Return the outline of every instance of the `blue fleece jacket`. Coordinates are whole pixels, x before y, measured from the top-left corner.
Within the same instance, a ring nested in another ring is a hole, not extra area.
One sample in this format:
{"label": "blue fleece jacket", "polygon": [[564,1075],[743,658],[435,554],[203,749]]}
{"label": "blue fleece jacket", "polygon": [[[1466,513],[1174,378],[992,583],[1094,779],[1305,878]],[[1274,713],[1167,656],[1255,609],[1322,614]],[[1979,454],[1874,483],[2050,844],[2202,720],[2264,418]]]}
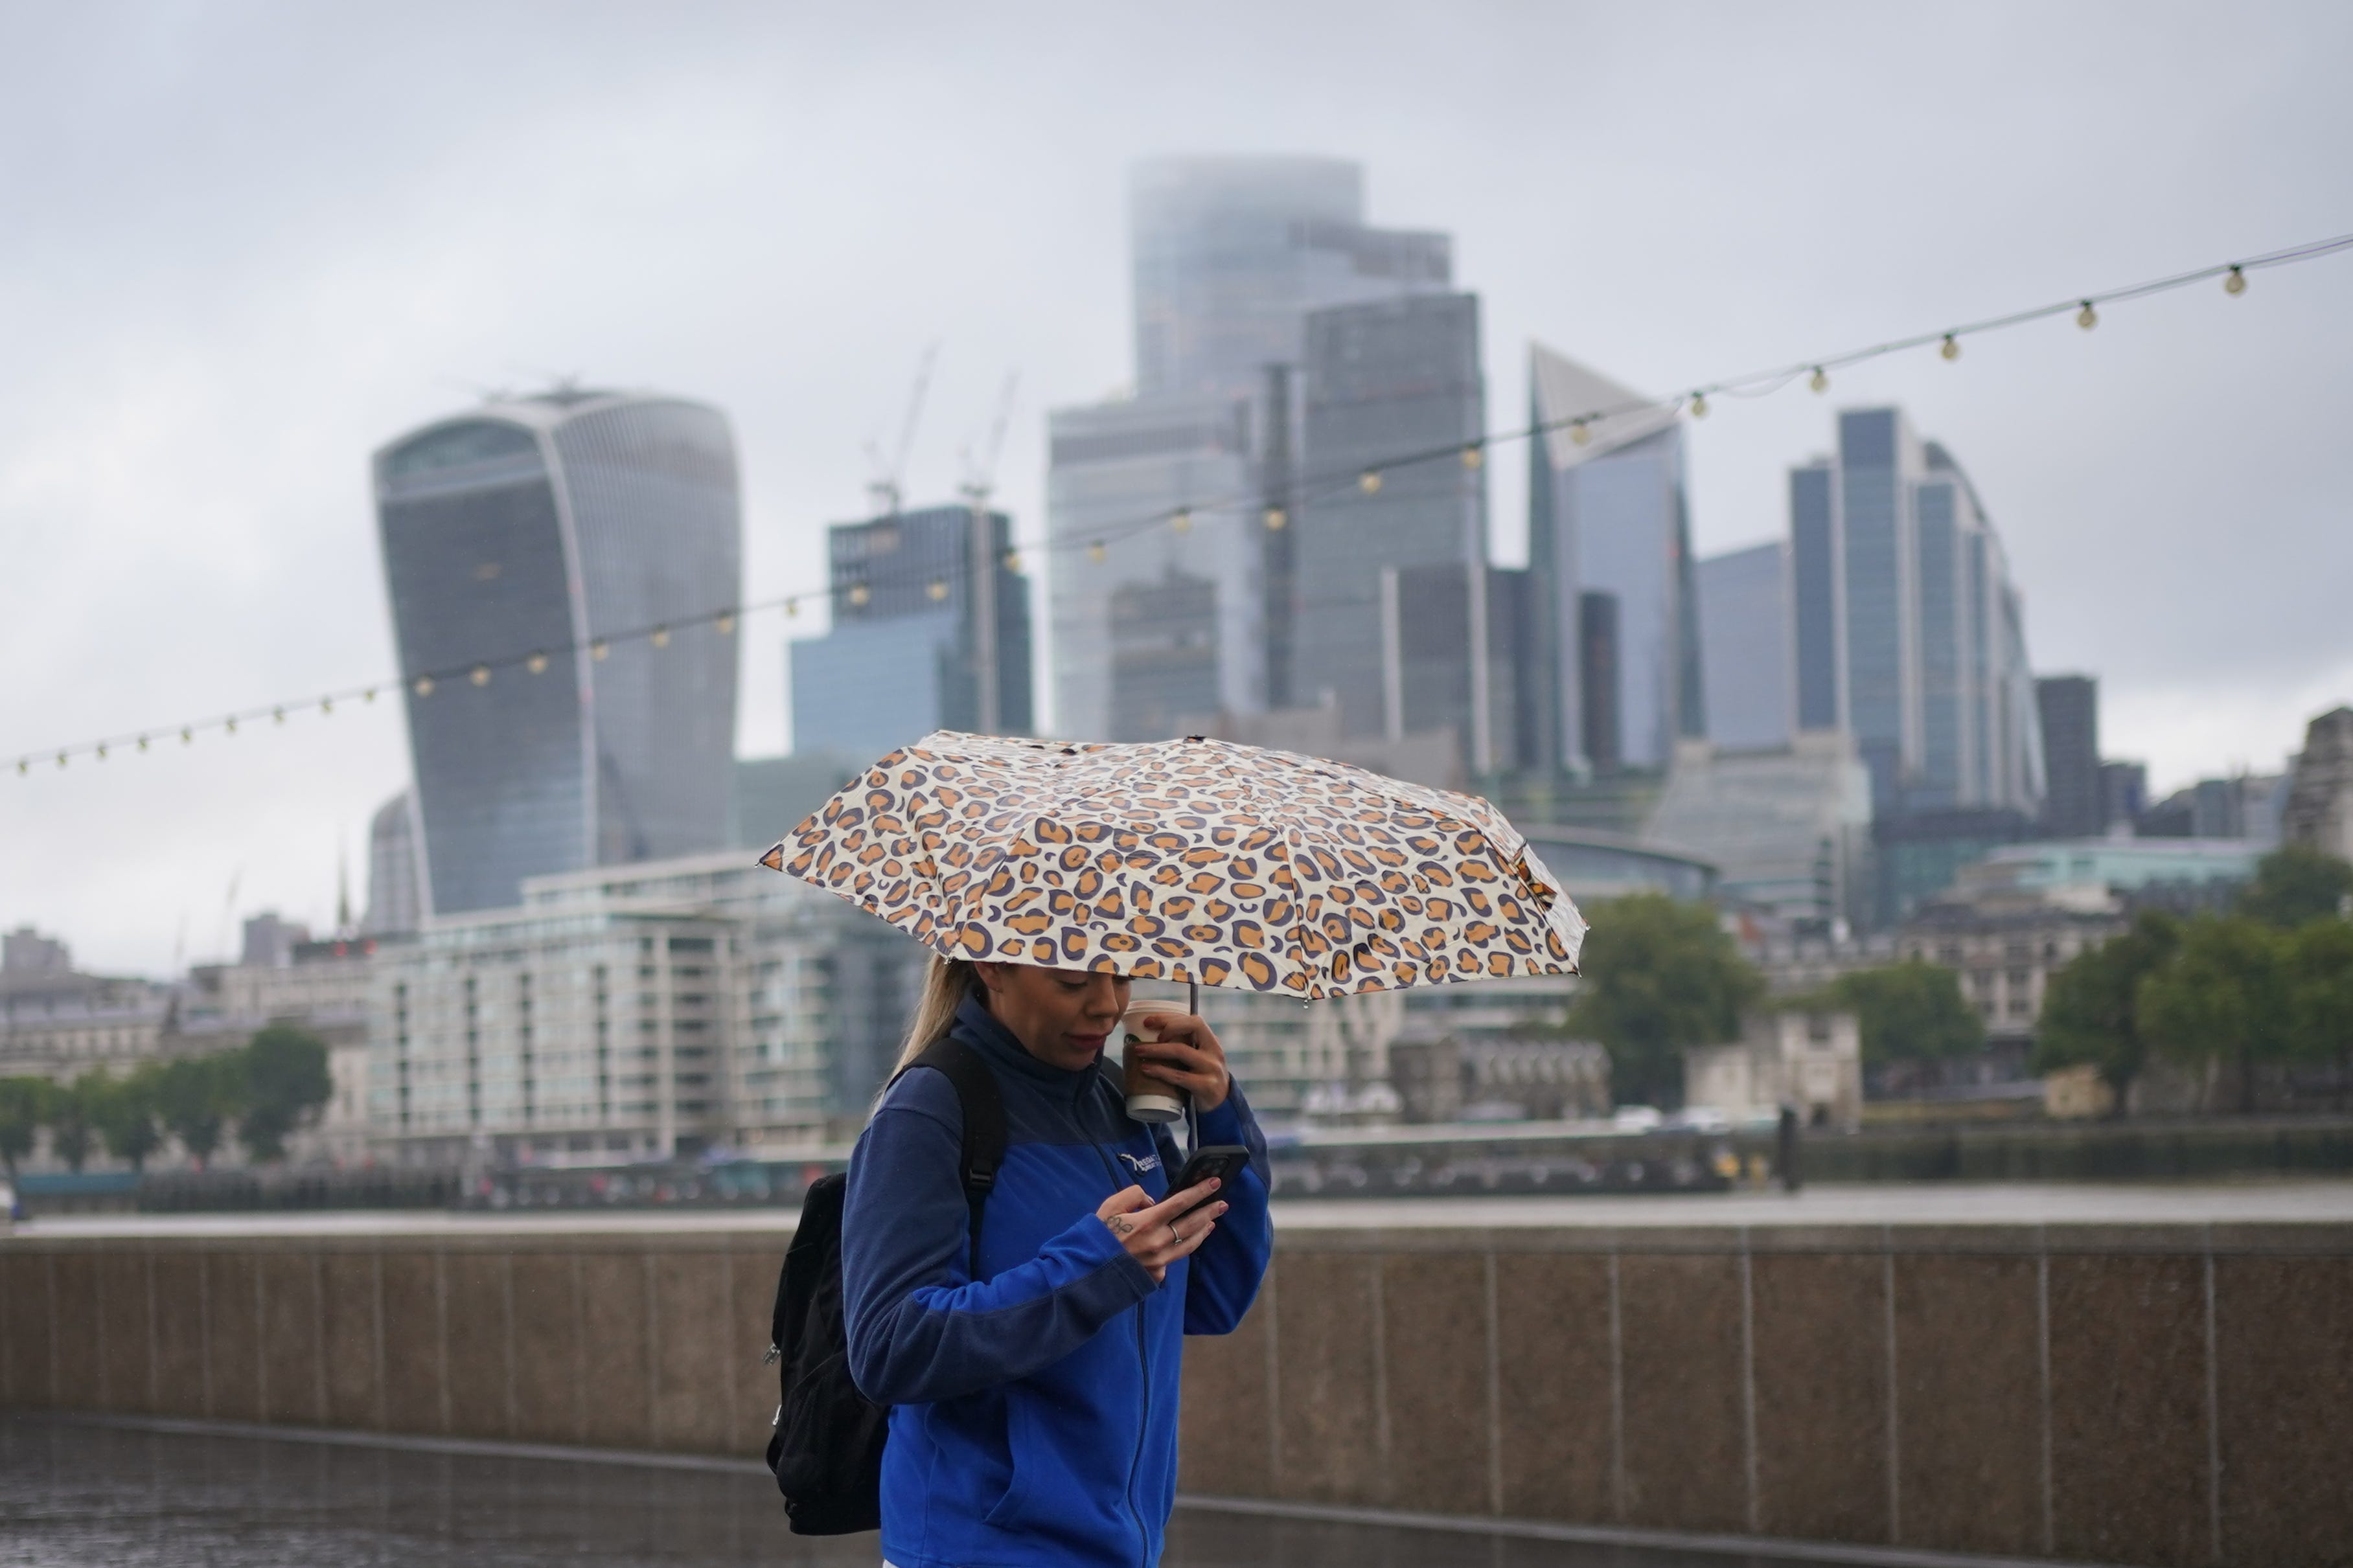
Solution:
{"label": "blue fleece jacket", "polygon": [[962,1118],[954,1088],[936,1071],[907,1072],[888,1091],[851,1159],[843,1226],[844,1309],[852,1378],[871,1400],[892,1406],[881,1481],[882,1556],[899,1568],[1148,1568],[1158,1561],[1175,1489],[1181,1335],[1230,1332],[1253,1300],[1271,1248],[1264,1142],[1238,1088],[1199,1121],[1203,1142],[1246,1144],[1250,1166],[1217,1195],[1230,1205],[1209,1240],[1155,1283],[1094,1214],[1103,1198],[1134,1184],[1160,1198],[1181,1162],[1166,1132],[1127,1118],[1119,1089],[1102,1070],[1062,1071],[1035,1058],[975,1000],[965,1002],[952,1032],[984,1056],[997,1074],[1008,1121],[1008,1152],[984,1211],[977,1279],[969,1268],[968,1210],[959,1174]]}

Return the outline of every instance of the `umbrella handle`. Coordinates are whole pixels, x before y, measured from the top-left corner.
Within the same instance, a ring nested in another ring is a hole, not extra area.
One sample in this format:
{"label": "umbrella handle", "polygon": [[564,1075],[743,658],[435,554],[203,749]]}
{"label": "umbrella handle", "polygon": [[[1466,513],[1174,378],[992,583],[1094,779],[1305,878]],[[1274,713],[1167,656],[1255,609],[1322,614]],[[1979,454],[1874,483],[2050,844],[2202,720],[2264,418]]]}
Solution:
{"label": "umbrella handle", "polygon": [[[1202,1147],[1198,1118],[1198,1110],[1191,1095],[1185,1096],[1187,1155]],[[1187,982],[1187,1013],[1198,1017],[1199,1011],[1199,985],[1197,980]]]}

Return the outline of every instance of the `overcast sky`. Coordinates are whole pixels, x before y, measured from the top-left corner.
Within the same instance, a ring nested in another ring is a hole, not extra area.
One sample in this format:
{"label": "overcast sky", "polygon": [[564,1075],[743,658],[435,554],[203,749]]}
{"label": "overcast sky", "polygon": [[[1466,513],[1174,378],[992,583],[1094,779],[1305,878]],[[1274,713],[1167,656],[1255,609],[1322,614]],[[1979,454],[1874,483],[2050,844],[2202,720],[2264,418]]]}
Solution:
{"label": "overcast sky", "polygon": [[[1320,153],[1362,161],[1375,222],[1451,231],[1460,284],[1483,296],[1491,425],[1524,418],[1525,344],[1534,336],[1629,384],[1659,391],[2353,229],[2353,6],[1421,4],[946,5],[0,4],[0,757],[381,678],[394,665],[364,468],[371,448],[412,424],[557,374],[696,395],[728,410],[744,455],[749,594],[786,593],[820,579],[822,525],[860,512],[869,438],[894,433],[924,343],[943,346],[911,467],[912,500],[944,495],[1011,370],[1022,378],[999,486],[1025,536],[1041,532],[1044,408],[1101,397],[1130,378],[1123,184],[1131,159],[1176,151]],[[2312,715],[2353,695],[2353,254],[2257,276],[2239,300],[2211,286],[1971,342],[1957,364],[1921,352],[1755,402],[1725,401],[1691,433],[1695,532],[1704,552],[1781,533],[1786,467],[1828,447],[1836,406],[1895,400],[1972,472],[2024,585],[2036,668],[2102,677],[2105,751],[2148,760],[2160,788],[2231,767],[2277,768]],[[157,973],[228,946],[231,917],[270,907],[325,924],[342,855],[364,900],[365,818],[407,773],[397,705],[386,704],[0,782],[0,928],[28,921],[67,936],[86,965]],[[746,626],[741,750],[784,747],[781,619]],[[1516,459],[1490,465],[1499,547],[1516,557],[1525,530]]]}

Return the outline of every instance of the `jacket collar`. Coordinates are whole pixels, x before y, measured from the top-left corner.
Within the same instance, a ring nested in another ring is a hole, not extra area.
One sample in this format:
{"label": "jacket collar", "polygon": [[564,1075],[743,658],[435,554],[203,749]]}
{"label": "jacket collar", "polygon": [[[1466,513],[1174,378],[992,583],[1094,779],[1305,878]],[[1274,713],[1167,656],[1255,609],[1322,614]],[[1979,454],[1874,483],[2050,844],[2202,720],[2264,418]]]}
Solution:
{"label": "jacket collar", "polygon": [[980,1052],[997,1068],[1026,1078],[1050,1092],[1074,1096],[1088,1079],[1099,1075],[1098,1065],[1075,1071],[1057,1068],[1032,1056],[1001,1022],[990,1014],[979,995],[969,995],[959,1004],[951,1035]]}

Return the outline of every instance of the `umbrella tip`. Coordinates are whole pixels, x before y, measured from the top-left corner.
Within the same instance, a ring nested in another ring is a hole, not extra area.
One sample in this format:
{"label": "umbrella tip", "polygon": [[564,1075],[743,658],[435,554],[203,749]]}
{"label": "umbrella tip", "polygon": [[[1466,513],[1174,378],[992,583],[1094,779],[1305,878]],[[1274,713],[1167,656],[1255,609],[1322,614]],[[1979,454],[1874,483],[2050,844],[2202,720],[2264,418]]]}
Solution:
{"label": "umbrella tip", "polygon": [[782,871],[786,845],[781,840],[767,850],[758,860],[758,864],[772,870]]}

